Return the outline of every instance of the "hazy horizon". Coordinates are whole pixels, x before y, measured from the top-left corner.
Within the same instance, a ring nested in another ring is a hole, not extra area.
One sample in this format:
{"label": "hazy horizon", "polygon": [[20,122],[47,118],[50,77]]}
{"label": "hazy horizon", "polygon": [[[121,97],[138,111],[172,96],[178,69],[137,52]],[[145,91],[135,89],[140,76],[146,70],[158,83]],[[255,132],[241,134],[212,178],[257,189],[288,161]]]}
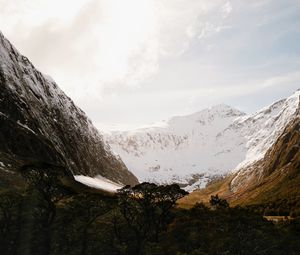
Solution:
{"label": "hazy horizon", "polygon": [[237,110],[238,110],[248,115],[254,114],[259,111],[266,107],[268,107],[274,104],[291,96],[300,89],[298,89],[286,97],[279,98],[276,100],[259,108],[252,111],[252,112],[248,111],[244,111],[238,108],[225,103],[221,103],[213,105],[208,106],[192,112],[188,112],[184,114],[179,114],[170,116],[167,118],[153,122],[132,124],[127,124],[104,123],[97,123],[97,128],[101,131],[107,132],[114,131],[129,131],[139,129],[157,127],[166,127],[169,120],[175,117],[182,117],[192,115],[202,111],[208,109],[221,105],[225,105]]}
{"label": "hazy horizon", "polygon": [[190,1],[176,0],[130,0],[126,1],[114,0],[77,0],[72,2],[55,0],[51,1],[42,0],[14,1],[0,0],[1,7],[0,14],[1,30],[8,39],[43,72],[51,76],[57,83],[87,114],[97,127],[137,127],[166,120],[173,116],[189,114],[214,105],[224,103],[247,113],[251,113],[278,100],[289,96],[300,88],[300,28],[300,3],[294,0],[255,0],[247,3],[239,0],[194,0]]}

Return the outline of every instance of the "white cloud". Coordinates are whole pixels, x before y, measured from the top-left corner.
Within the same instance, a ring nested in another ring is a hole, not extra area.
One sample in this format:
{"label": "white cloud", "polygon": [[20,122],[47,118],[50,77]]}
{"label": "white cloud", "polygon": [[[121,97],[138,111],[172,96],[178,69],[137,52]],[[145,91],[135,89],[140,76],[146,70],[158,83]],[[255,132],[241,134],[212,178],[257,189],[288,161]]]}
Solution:
{"label": "white cloud", "polygon": [[[198,35],[218,33],[222,28],[222,15],[215,15],[216,12],[229,14],[231,10],[230,2],[221,0],[208,1],[202,0],[192,0],[188,2],[181,0],[99,0],[88,1],[80,0],[70,2],[58,0],[49,1],[43,0],[19,1],[15,2],[1,0],[1,4],[7,7],[0,11],[1,15],[0,22],[7,25],[4,32],[30,57],[37,66],[54,77],[72,96],[78,96],[80,92],[75,94],[74,89],[80,91],[80,87],[90,90],[94,93],[95,89],[116,84],[131,85],[136,85],[158,71],[161,58],[180,55],[188,49],[191,41]],[[202,20],[213,17],[210,21],[206,21],[202,26]]]}
{"label": "white cloud", "polygon": [[229,1],[225,3],[222,9],[224,16],[225,17],[226,17],[231,13],[233,9],[231,4]]}
{"label": "white cloud", "polygon": [[137,123],[157,121],[162,117],[180,113],[187,113],[209,105],[260,91],[260,89],[275,88],[298,82],[299,54],[293,42],[298,41],[296,30],[298,24],[294,17],[297,7],[289,0],[284,4],[279,0],[254,0],[249,2],[236,0],[75,0],[71,2],[66,0],[0,0],[0,28],[22,53],[28,56],[37,67],[54,78],[62,89],[82,107],[95,122],[132,122]]}

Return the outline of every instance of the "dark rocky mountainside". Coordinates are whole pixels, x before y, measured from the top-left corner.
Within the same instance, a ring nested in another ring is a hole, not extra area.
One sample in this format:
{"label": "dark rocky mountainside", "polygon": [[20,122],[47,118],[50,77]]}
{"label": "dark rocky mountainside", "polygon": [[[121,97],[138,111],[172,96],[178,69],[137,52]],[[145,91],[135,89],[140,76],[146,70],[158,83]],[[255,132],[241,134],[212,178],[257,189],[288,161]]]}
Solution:
{"label": "dark rocky mountainside", "polygon": [[65,95],[51,78],[45,76],[35,68],[29,60],[18,52],[0,32],[0,166],[1,176],[12,174],[14,170],[23,164],[27,164],[38,161],[64,166],[74,175],[85,175],[93,177],[99,175],[118,183],[134,185],[138,182],[135,176],[129,172],[123,162],[111,151],[109,146],[104,142],[102,136],[92,124],[83,111],[76,107],[70,98]]}

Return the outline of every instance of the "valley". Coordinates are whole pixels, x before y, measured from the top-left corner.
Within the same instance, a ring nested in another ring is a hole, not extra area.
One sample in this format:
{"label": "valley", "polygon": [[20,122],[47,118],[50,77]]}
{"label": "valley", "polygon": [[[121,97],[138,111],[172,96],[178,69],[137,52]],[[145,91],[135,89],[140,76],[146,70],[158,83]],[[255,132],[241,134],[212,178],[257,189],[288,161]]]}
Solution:
{"label": "valley", "polygon": [[212,255],[229,254],[298,255],[300,250],[300,198],[300,91],[252,114],[247,114],[223,104],[208,108],[190,115],[173,117],[161,126],[121,132],[103,133],[97,130],[87,116],[58,86],[49,76],[44,75],[0,33],[0,250],[3,255],[91,255],[95,254],[112,255]]}

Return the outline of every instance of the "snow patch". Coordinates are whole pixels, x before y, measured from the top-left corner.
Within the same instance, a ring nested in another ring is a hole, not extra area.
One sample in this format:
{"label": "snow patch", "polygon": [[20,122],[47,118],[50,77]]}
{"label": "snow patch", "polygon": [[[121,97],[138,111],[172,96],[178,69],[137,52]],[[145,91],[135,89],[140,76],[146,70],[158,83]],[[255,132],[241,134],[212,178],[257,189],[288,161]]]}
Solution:
{"label": "snow patch", "polygon": [[20,127],[21,126],[31,132],[35,134],[37,134],[25,124],[22,124],[18,119],[17,123]]}
{"label": "snow patch", "polygon": [[74,177],[76,181],[77,181],[87,186],[98,189],[104,190],[109,192],[116,193],[118,189],[122,188],[125,185],[121,185],[111,181],[99,175],[93,178],[88,176],[80,175],[75,175]]}

